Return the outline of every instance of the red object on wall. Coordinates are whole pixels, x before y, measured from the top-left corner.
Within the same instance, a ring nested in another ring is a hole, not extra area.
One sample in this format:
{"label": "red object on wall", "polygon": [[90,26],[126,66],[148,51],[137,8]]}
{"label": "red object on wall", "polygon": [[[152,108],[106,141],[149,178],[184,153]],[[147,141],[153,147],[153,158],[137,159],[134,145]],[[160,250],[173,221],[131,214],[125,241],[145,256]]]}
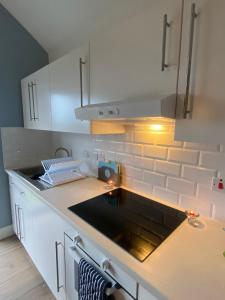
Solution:
{"label": "red object on wall", "polygon": [[224,189],[224,187],[223,180],[221,178],[218,184],[218,189]]}

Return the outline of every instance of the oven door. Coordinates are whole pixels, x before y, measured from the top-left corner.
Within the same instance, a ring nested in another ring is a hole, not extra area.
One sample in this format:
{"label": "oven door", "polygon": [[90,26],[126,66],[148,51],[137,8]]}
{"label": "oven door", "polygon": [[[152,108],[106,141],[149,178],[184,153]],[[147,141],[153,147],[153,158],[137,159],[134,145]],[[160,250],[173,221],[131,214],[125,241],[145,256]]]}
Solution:
{"label": "oven door", "polygon": [[[82,250],[75,246],[73,240],[65,234],[65,252],[66,282],[66,290],[67,300],[77,300],[79,299],[78,294],[78,267],[80,259],[83,258],[94,266],[101,272],[100,268],[97,263]],[[122,288],[118,289],[116,289],[112,291],[115,300],[135,300]],[[113,279],[109,277],[104,273],[104,276],[108,278],[112,283],[113,287],[116,283]]]}

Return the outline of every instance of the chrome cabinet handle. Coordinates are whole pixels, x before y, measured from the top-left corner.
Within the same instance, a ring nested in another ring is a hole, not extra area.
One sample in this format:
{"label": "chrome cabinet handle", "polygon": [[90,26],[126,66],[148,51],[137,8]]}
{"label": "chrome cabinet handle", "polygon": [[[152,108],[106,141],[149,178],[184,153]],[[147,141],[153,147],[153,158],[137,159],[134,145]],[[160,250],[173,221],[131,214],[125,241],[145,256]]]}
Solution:
{"label": "chrome cabinet handle", "polygon": [[35,103],[34,90],[34,86],[36,86],[36,85],[32,80],[31,84],[32,96],[33,111],[34,116],[33,120],[38,120],[39,119],[37,115],[36,117],[35,107]]}
{"label": "chrome cabinet handle", "polygon": [[191,76],[192,62],[193,46],[194,40],[195,22],[195,21],[198,16],[198,15],[196,12],[196,4],[194,3],[192,3],[191,10],[191,18],[190,27],[189,44],[188,61],[187,76],[186,89],[184,101],[184,118],[186,119],[188,115],[189,114],[191,113],[191,109],[189,107],[189,100],[190,82]]}
{"label": "chrome cabinet handle", "polygon": [[58,255],[58,246],[63,244],[61,242],[57,242],[56,240],[55,244],[55,248],[56,260],[56,273],[57,287],[57,291],[59,294],[61,287],[62,289],[63,285],[60,285],[59,280],[59,270]]}
{"label": "chrome cabinet handle", "polygon": [[32,84],[28,83],[28,89],[29,101],[29,105],[30,117],[30,121],[34,120],[33,119],[32,115],[31,100],[31,94],[30,89],[31,85]]}
{"label": "chrome cabinet handle", "polygon": [[79,62],[80,76],[80,93],[81,107],[83,107],[83,65],[84,65],[87,63],[81,59],[83,58],[80,58]]}
{"label": "chrome cabinet handle", "polygon": [[21,224],[20,211],[22,212],[22,208],[18,206],[18,219],[19,225],[20,239],[24,239],[24,236],[22,235]]}
{"label": "chrome cabinet handle", "polygon": [[14,206],[15,210],[16,224],[16,233],[20,239],[19,229],[18,224],[18,215],[17,206],[19,205],[15,204],[15,208]]}
{"label": "chrome cabinet handle", "polygon": [[168,21],[168,17],[166,13],[163,18],[163,31],[162,48],[162,58],[161,69],[162,73],[165,69],[166,67],[167,69],[169,65],[165,63],[166,57],[166,52],[167,36],[167,28],[171,27],[170,26],[170,23]]}

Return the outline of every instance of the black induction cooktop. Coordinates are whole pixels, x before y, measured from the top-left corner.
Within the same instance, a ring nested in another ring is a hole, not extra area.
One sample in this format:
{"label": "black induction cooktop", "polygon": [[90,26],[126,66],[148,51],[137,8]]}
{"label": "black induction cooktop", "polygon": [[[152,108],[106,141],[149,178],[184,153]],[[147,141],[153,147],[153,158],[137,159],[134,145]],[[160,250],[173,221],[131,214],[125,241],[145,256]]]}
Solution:
{"label": "black induction cooktop", "polygon": [[79,204],[69,207],[69,209],[96,229],[113,241],[140,261],[143,262],[186,218],[185,213],[157,202],[141,196],[121,188],[118,188]]}

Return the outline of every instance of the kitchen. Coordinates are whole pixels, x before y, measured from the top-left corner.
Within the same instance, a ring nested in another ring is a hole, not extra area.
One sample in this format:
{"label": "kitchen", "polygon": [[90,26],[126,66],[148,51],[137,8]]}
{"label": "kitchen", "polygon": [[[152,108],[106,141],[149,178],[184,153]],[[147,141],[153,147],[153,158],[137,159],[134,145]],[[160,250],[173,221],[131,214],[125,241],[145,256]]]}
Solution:
{"label": "kitchen", "polygon": [[1,129],[0,170],[0,299],[56,299],[61,300],[86,299],[146,300],[225,299],[225,186],[225,153],[224,82],[223,78],[225,45],[224,33],[225,23],[225,2],[201,0],[121,0],[68,0],[64,1],[0,0],[1,66],[0,125]]}

